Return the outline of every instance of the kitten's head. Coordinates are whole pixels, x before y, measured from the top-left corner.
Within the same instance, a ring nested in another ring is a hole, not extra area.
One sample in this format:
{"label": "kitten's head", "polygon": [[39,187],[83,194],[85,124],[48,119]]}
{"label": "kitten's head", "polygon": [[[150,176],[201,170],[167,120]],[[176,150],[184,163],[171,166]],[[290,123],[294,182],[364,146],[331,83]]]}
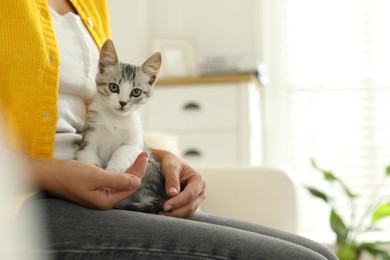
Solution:
{"label": "kitten's head", "polygon": [[153,87],[157,79],[161,64],[161,54],[158,52],[154,54],[149,58],[140,66],[130,65],[119,61],[117,55],[113,42],[108,39],[103,45],[100,52],[100,57],[98,67],[98,72],[96,77],[97,93],[104,102],[102,103],[117,115],[126,115],[137,109],[148,100],[152,93]]}

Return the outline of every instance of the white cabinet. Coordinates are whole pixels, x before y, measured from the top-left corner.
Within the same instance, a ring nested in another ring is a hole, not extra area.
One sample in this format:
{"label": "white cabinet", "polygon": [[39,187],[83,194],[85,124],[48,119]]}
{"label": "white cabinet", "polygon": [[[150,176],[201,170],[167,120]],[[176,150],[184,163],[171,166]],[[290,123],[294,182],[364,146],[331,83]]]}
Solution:
{"label": "white cabinet", "polygon": [[177,136],[181,155],[185,160],[193,164],[199,163],[242,164],[259,165],[261,161],[261,132],[260,87],[255,79],[250,74],[243,78],[234,76],[214,78],[210,77],[187,80],[183,79],[174,81],[160,81],[156,87],[154,93],[142,113],[144,129],[151,131],[162,131]]}

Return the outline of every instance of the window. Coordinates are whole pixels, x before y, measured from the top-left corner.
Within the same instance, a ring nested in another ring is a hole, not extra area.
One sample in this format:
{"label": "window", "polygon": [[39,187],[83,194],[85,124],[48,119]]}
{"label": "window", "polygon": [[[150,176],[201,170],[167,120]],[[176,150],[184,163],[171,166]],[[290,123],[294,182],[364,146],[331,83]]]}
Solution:
{"label": "window", "polygon": [[[357,193],[362,195],[359,208],[367,205],[377,184],[382,181],[386,166],[390,165],[390,32],[389,28],[390,20],[390,0],[285,0],[269,1],[265,0],[262,11],[265,17],[263,30],[265,61],[269,65],[270,82],[266,90],[266,140],[265,152],[270,154],[266,162],[273,164],[281,162],[297,176],[300,185],[315,183],[321,186],[323,182],[310,166],[310,158],[315,158],[320,166],[332,170],[346,182]],[[329,231],[327,208],[324,203],[311,198],[305,190],[301,189],[299,194],[300,202],[300,229],[303,234],[307,233]],[[348,203],[340,201],[341,214],[347,214]],[[390,186],[388,182],[385,191],[390,192]],[[279,131],[267,131],[277,127]]]}

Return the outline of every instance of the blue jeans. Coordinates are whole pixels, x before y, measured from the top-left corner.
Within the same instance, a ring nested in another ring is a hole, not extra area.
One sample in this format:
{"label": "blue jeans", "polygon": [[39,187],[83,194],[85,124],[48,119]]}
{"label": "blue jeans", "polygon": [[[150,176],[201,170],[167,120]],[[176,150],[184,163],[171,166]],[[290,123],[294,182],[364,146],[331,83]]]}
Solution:
{"label": "blue jeans", "polygon": [[[41,196],[27,202],[24,207],[34,206],[41,212],[47,241],[45,248],[36,251],[52,259],[80,259],[85,260],[92,259],[96,260],[103,259],[199,259],[242,259],[246,260],[255,259],[337,259],[334,254],[324,247],[310,240],[291,234],[249,223],[201,213],[195,214],[192,219],[180,219],[156,215],[120,210],[114,210],[102,211],[89,209],[52,196]],[[20,211],[22,218],[24,210]]]}

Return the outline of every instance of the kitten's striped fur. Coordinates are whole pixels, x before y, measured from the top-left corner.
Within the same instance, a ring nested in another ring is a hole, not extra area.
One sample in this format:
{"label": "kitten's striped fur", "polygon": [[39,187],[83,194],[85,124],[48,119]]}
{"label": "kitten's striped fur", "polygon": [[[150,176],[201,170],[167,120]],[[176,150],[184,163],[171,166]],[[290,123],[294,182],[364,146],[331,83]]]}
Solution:
{"label": "kitten's striped fur", "polygon": [[[119,61],[112,40],[107,40],[101,48],[98,71],[96,78],[97,94],[88,108],[86,123],[84,127],[83,137],[75,159],[99,166],[111,172],[124,173],[137,157],[144,149],[141,122],[139,117],[138,110],[151,97],[153,88],[161,65],[161,53],[155,53],[140,66],[131,65]],[[147,169],[141,185],[133,195],[115,206],[117,208],[156,213],[161,210],[162,205],[168,198],[165,189],[164,180],[162,176],[159,163],[150,157]]]}

